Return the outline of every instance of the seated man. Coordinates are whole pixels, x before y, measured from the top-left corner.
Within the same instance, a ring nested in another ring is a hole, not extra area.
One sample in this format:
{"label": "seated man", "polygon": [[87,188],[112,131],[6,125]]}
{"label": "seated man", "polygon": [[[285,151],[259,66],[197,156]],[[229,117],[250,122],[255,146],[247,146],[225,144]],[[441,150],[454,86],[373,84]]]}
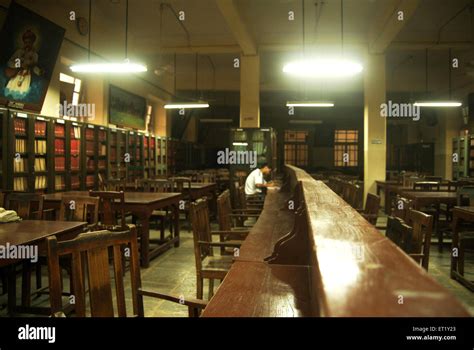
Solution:
{"label": "seated man", "polygon": [[262,194],[262,189],[273,186],[273,184],[265,182],[264,176],[270,174],[271,169],[266,162],[258,168],[252,171],[248,176],[245,183],[245,192],[247,196],[253,196]]}

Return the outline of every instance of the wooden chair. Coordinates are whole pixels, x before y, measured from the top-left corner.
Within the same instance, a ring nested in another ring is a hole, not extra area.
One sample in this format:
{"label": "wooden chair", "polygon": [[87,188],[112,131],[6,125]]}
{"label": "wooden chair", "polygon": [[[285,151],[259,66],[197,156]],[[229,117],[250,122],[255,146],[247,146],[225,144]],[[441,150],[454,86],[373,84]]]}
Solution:
{"label": "wooden chair", "polygon": [[127,182],[126,179],[108,179],[106,182],[106,190],[109,191],[119,192],[122,191],[126,191],[127,186]]}
{"label": "wooden chair", "polygon": [[99,222],[99,198],[80,196],[64,195],[61,202],[58,220],[63,221],[71,221],[88,222],[87,229],[91,230],[95,229]]}
{"label": "wooden chair", "polygon": [[[86,309],[86,298],[88,294],[90,305],[90,316],[95,317],[113,317],[115,313],[114,309],[112,281],[109,265],[110,260],[113,264],[113,278],[115,286],[117,313],[118,317],[126,317],[127,313],[124,283],[122,245],[130,245],[130,261],[131,267],[130,271],[132,298],[132,315],[144,317],[143,297],[148,296],[176,302],[188,306],[190,316],[198,316],[201,310],[208,304],[201,300],[186,299],[171,295],[146,291],[141,288],[141,282],[138,249],[137,236],[135,228],[131,226],[130,230],[119,232],[101,231],[85,233],[70,241],[58,242],[56,236],[47,237],[49,279],[50,283],[50,291],[51,313],[58,316],[64,309],[61,292],[61,275],[59,261],[61,257],[68,256],[72,257],[73,265],[73,278],[75,287],[75,302],[74,307],[76,316],[85,317],[88,313]],[[88,293],[85,285],[85,276],[87,276],[88,284]]]}
{"label": "wooden chair", "polygon": [[357,185],[347,182],[344,183],[343,198],[344,200],[355,209],[359,209],[361,206],[360,199],[359,201],[360,195],[360,187]]}
{"label": "wooden chair", "polygon": [[406,252],[418,262],[424,268],[428,270],[432,230],[433,228],[433,216],[427,214],[420,211],[409,209],[406,216],[406,223],[413,228],[413,233],[410,242],[406,244]]}
{"label": "wooden chair", "polygon": [[172,192],[179,192],[189,198],[190,191],[191,187],[191,182],[192,182],[191,178],[187,177],[170,177],[169,180],[172,184],[173,188]]}
{"label": "wooden chair", "polygon": [[415,181],[413,185],[413,190],[418,191],[440,191],[440,184],[439,182],[429,181]]}
{"label": "wooden chair", "polygon": [[[459,231],[459,251],[457,263],[457,268],[460,275],[464,277],[465,263],[465,252],[474,252],[474,240],[473,227],[472,223],[461,223]],[[474,206],[474,186],[470,185],[471,186],[465,186],[458,188],[457,195],[457,206]]]}
{"label": "wooden chair", "polygon": [[[6,194],[5,203],[5,209],[9,210],[13,210],[17,212],[18,216],[24,220],[42,220],[44,211],[43,208],[44,198],[42,194],[28,193],[21,193],[11,192]],[[30,307],[31,303],[31,276],[34,267],[36,274],[36,289],[39,290],[42,288],[42,280],[41,263],[32,264],[30,260],[26,260],[21,263],[22,267],[22,293],[21,291],[22,306]]]}
{"label": "wooden chair", "polygon": [[369,193],[367,195],[365,208],[363,210],[359,210],[362,216],[373,225],[375,226],[377,221],[379,209],[380,209],[380,197],[376,195]]}
{"label": "wooden chair", "polygon": [[[160,220],[160,237],[161,241],[165,241],[165,230],[166,222],[170,223],[169,224],[169,229],[172,234],[173,232],[173,215],[172,211],[167,208],[163,210],[154,210],[151,216],[150,221],[155,221],[158,228],[158,220]],[[140,181],[141,185],[143,188],[144,192],[164,193],[173,191],[173,185],[171,181],[164,179],[145,179]]]}
{"label": "wooden chair", "polygon": [[19,217],[25,220],[43,220],[43,206],[44,198],[42,194],[26,193],[18,193],[12,192],[7,194],[5,201],[5,209],[10,210],[16,211]]}
{"label": "wooden chair", "polygon": [[119,192],[111,191],[90,191],[89,194],[92,197],[98,197],[99,201],[99,217],[100,227],[109,230],[126,229],[127,227],[124,206],[125,200],[125,196],[123,191]]}
{"label": "wooden chair", "polygon": [[394,202],[392,204],[392,212],[394,216],[399,218],[405,221],[407,217],[407,211],[413,208],[413,202],[410,200],[399,195],[398,195],[394,198]]}
{"label": "wooden chair", "polygon": [[198,173],[197,176],[197,182],[202,183],[213,183],[216,181],[215,176],[215,175],[208,173]]}
{"label": "wooden chair", "polygon": [[388,216],[387,219],[386,237],[388,238],[403,250],[407,253],[407,249],[411,242],[411,238],[413,234],[412,228],[406,224],[403,220],[397,217]]}
{"label": "wooden chair", "polygon": [[[206,199],[199,199],[198,201],[191,203],[190,213],[193,233],[195,258],[197,281],[197,298],[202,300],[203,294],[203,289],[204,279],[209,279],[209,299],[213,296],[214,280],[223,280],[231,266],[232,262],[232,256],[218,256],[214,255],[213,247],[223,248],[228,247],[239,248],[241,243],[227,242],[212,242],[212,233],[210,229],[209,212]],[[221,236],[221,232],[216,234]]]}

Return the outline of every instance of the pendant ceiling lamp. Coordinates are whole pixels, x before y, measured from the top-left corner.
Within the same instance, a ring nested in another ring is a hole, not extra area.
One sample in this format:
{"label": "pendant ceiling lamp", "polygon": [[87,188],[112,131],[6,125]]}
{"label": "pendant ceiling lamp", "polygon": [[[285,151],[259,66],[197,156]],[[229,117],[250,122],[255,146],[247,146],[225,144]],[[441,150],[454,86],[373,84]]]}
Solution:
{"label": "pendant ceiling lamp", "polygon": [[[449,51],[449,99],[447,100],[430,100],[418,101],[413,104],[416,106],[423,107],[444,108],[461,107],[462,103],[458,101],[452,100],[452,52],[450,48]],[[426,94],[428,97],[428,49],[426,49],[425,54],[425,88]]]}
{"label": "pendant ceiling lamp", "polygon": [[[192,101],[177,101],[169,103],[164,106],[165,109],[188,109],[205,108],[209,108],[210,106],[208,102],[202,100],[197,98],[198,90],[198,53],[195,56],[195,86],[196,100]],[[176,94],[176,80],[177,74],[176,53],[174,56],[174,90]]]}
{"label": "pendant ceiling lamp", "polygon": [[[284,65],[283,72],[289,75],[301,78],[314,79],[336,79],[354,76],[362,72],[363,68],[360,63],[343,58],[344,45],[343,42],[343,26],[344,22],[343,9],[343,0],[341,0],[341,54],[342,58],[324,59],[308,59],[305,57],[301,60],[290,62]],[[304,20],[304,0],[302,0],[303,6],[303,51],[305,51]]]}
{"label": "pendant ceiling lamp", "polygon": [[148,71],[146,65],[139,63],[131,62],[128,57],[128,36],[129,14],[129,0],[126,0],[125,36],[125,60],[122,62],[98,63],[91,63],[91,32],[92,10],[92,0],[89,0],[89,31],[88,54],[88,62],[71,66],[70,68],[73,72],[82,73],[89,73],[96,74],[107,73],[120,74],[139,73]]}

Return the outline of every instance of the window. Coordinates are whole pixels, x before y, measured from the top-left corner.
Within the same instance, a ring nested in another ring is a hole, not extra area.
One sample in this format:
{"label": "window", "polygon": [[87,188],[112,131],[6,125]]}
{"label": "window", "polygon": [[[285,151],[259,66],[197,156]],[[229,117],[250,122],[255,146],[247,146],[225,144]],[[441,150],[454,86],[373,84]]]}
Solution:
{"label": "window", "polygon": [[334,160],[335,167],[354,167],[358,166],[358,130],[335,130]]}
{"label": "window", "polygon": [[288,130],[285,131],[284,146],[284,159],[286,164],[294,165],[300,167],[308,167],[308,147],[307,143],[308,131],[294,131]]}
{"label": "window", "polygon": [[[78,79],[63,73],[60,73],[60,97],[62,105],[72,105],[77,106],[80,102],[80,97],[82,86],[82,80]],[[65,119],[69,119],[76,120],[77,118],[70,116],[62,115]]]}

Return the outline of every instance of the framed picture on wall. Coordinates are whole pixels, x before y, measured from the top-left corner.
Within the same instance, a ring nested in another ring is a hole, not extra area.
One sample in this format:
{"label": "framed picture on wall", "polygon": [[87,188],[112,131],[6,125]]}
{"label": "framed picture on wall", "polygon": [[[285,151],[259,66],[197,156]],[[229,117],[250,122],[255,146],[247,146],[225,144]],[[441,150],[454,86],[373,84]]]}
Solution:
{"label": "framed picture on wall", "polygon": [[0,104],[12,108],[31,110],[37,112],[41,111],[60,50],[65,33],[65,29],[42,17],[15,2],[11,3],[0,37]]}
{"label": "framed picture on wall", "polygon": [[110,84],[109,99],[109,123],[122,127],[126,127],[139,130],[145,130],[146,126],[147,106],[147,102],[145,98],[131,93]]}

